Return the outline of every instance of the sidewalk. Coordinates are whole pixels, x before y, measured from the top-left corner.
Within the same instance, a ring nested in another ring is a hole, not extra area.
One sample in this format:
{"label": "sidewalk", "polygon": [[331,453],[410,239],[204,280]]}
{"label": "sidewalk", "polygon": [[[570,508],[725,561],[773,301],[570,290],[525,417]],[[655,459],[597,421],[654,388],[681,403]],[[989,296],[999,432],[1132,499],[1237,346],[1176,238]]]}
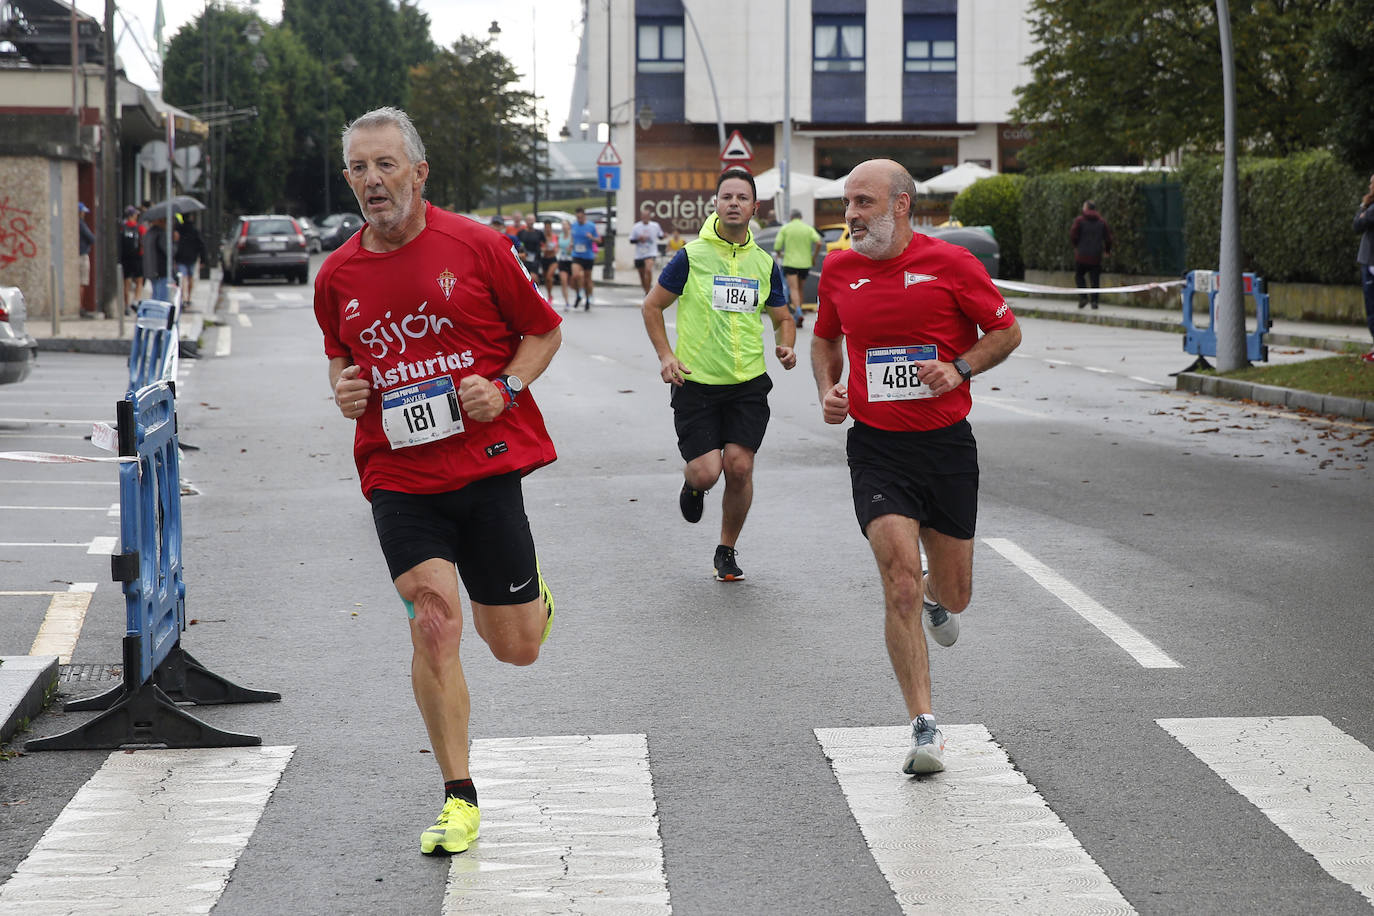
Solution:
{"label": "sidewalk", "polygon": [[[55,332],[50,316],[28,319],[25,330],[38,342],[39,351],[56,351],[119,354],[128,355],[136,321],[133,313],[126,313],[122,320],[118,316],[87,319],[63,316]],[[182,357],[198,356],[198,342],[207,319],[214,315],[220,292],[221,271],[214,267],[208,280],[197,279],[190,298],[179,319],[179,333]]]}

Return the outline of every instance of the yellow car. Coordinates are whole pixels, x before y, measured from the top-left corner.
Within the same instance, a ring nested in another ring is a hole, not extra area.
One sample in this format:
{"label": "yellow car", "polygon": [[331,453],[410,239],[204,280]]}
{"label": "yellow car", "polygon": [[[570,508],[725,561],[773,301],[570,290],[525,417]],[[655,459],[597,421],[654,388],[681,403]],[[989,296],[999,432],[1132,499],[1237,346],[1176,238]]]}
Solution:
{"label": "yellow car", "polygon": [[817,227],[827,252],[839,249],[847,249],[851,247],[849,225],[844,223],[822,225]]}

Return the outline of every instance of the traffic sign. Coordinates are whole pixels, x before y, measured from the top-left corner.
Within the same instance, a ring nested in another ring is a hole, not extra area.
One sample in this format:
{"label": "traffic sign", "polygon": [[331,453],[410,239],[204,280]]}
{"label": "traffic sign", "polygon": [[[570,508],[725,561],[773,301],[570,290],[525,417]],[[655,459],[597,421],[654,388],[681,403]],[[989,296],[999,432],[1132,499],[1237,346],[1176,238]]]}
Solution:
{"label": "traffic sign", "polygon": [[745,164],[753,159],[752,149],[739,130],[734,130],[730,136],[720,154],[720,161],[729,164]]}
{"label": "traffic sign", "polygon": [[598,183],[598,189],[602,191],[618,191],[620,187],[620,165],[598,165],[597,169]]}
{"label": "traffic sign", "polygon": [[599,166],[618,166],[622,164],[622,160],[610,142],[608,141],[598,156],[596,163]]}

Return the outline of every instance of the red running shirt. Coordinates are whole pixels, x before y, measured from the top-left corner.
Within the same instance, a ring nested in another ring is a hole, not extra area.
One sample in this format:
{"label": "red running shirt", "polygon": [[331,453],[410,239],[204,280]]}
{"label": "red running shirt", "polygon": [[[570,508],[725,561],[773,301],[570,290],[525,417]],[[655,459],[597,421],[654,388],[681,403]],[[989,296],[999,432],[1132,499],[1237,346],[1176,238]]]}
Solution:
{"label": "red running shirt", "polygon": [[849,367],[847,384],[851,416],[867,425],[890,431],[932,430],[945,427],[964,419],[971,409],[971,396],[967,382],[939,397],[921,396],[929,390],[915,382],[912,360],[933,358],[949,363],[972,347],[980,333],[1012,327],[1015,317],[980,262],[966,249],[916,232],[906,249],[894,259],[873,260],[852,250],[834,250],[825,259],[818,289],[819,308],[814,334],[831,341],[844,334]]}
{"label": "red running shirt", "polygon": [[377,488],[422,494],[455,490],[477,480],[513,471],[527,473],[555,460],[555,450],[531,391],[520,393],[516,404],[489,423],[476,422],[457,409],[457,387],[469,373],[492,379],[505,369],[523,336],[548,333],[562,320],[545,301],[504,237],[477,222],[426,204],[426,226],[419,236],[395,252],[369,252],[360,245],[366,228],[331,254],[316,277],[314,310],[323,333],[326,356],[355,363],[372,386],[365,414],[358,420],[353,451],[365,496]]}

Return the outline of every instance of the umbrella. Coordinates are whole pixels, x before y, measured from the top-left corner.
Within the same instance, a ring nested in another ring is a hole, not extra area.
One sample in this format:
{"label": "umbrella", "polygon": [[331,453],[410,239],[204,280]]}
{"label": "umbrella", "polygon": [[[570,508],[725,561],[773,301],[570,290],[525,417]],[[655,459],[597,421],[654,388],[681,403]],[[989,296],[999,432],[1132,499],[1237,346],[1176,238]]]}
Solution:
{"label": "umbrella", "polygon": [[[781,192],[781,173],[777,166],[755,175],[755,183],[760,201],[772,198]],[[826,184],[828,180],[814,175],[793,171],[790,174],[792,195],[804,196],[820,185]]]}
{"label": "umbrella", "polygon": [[205,205],[195,198],[185,195],[178,195],[167,201],[163,201],[150,206],[141,216],[142,221],[148,222],[168,218],[168,212],[182,214],[206,210]]}
{"label": "umbrella", "polygon": [[990,177],[997,173],[973,162],[965,162],[924,182],[924,192],[932,194],[957,194],[980,179]]}

